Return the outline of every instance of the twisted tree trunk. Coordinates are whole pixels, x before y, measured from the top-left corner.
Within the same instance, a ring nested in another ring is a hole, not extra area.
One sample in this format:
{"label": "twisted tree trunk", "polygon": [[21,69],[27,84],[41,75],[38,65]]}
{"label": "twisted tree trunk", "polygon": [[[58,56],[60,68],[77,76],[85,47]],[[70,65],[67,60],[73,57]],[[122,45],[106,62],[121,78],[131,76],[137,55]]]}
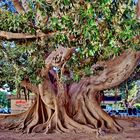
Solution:
{"label": "twisted tree trunk", "polygon": [[[122,127],[118,125],[116,121],[105,112],[103,111],[98,102],[98,96],[102,90],[110,88],[117,86],[122,82],[128,78],[135,68],[140,58],[140,52],[128,51],[125,52],[120,56],[106,62],[100,62],[91,68],[99,67],[103,67],[103,71],[96,76],[91,76],[87,78],[83,78],[79,83],[74,83],[70,85],[69,89],[66,88],[65,84],[61,81],[61,77],[65,63],[70,57],[74,49],[65,48],[61,47],[55,51],[50,54],[46,60],[46,67],[41,71],[41,75],[44,80],[37,86],[32,85],[29,81],[24,80],[21,84],[22,86],[36,94],[36,99],[33,104],[29,109],[29,110],[23,113],[15,115],[6,115],[0,116],[0,129],[13,129],[24,132],[28,133],[33,132],[40,132],[44,133],[53,132],[65,132],[63,133],[72,132],[86,132],[88,133],[97,132],[97,134],[102,134],[103,130],[109,129],[113,130],[117,132],[122,130]],[[53,88],[53,84],[49,76],[49,72],[53,65],[61,68],[61,74],[56,76],[57,85],[56,90]]]}

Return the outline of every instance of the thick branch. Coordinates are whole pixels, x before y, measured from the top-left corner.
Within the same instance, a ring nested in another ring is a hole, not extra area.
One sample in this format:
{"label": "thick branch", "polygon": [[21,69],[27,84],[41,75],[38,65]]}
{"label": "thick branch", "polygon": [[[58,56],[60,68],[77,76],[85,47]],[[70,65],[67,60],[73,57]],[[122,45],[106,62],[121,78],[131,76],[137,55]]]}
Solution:
{"label": "thick branch", "polygon": [[54,51],[49,55],[45,61],[46,67],[54,66],[59,67],[63,66],[61,65],[63,64],[70,59],[71,56],[73,52],[74,48],[68,48],[60,47]]}
{"label": "thick branch", "polygon": [[39,38],[46,36],[45,35],[44,33],[40,33],[36,35],[27,34],[21,33],[15,33],[3,31],[0,31],[0,37],[4,38],[8,40],[13,39],[26,39]]}
{"label": "thick branch", "polygon": [[120,56],[106,62],[104,62],[103,67],[104,69],[99,75],[95,76],[91,76],[90,79],[90,87],[92,84],[92,88],[93,88],[100,91],[102,90],[111,88],[117,86],[124,81],[129,78],[129,77],[132,73],[138,64],[138,63],[140,60],[140,52],[129,51],[127,50]]}

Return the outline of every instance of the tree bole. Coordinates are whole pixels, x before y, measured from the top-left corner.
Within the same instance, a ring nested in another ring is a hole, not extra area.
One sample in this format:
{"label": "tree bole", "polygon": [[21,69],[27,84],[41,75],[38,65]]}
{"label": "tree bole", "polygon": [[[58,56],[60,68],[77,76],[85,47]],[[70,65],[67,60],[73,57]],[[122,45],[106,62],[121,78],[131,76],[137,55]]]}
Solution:
{"label": "tree bole", "polygon": [[[102,109],[99,104],[97,96],[103,89],[111,88],[118,85],[122,82],[128,78],[133,71],[137,64],[140,59],[140,52],[136,52],[130,51],[124,53],[120,56],[116,58],[109,61],[105,62],[104,69],[101,74],[97,76],[93,76],[83,79],[76,84],[71,84],[70,88],[66,90],[65,84],[61,81],[61,77],[56,76],[57,86],[57,91],[54,90],[52,84],[53,84],[48,76],[49,69],[51,69],[51,67],[56,65],[62,68],[64,64],[69,56],[72,50],[64,50],[68,52],[61,54],[59,62],[54,62],[54,57],[57,56],[58,58],[57,51],[59,51],[63,49],[56,50],[53,57],[49,57],[46,61],[46,69],[43,73],[44,79],[38,86],[33,85],[28,81],[22,81],[21,86],[25,87],[35,93],[36,93],[36,99],[33,104],[29,109],[29,110],[23,113],[15,115],[6,115],[0,116],[0,129],[12,129],[28,133],[35,132],[41,132],[45,133],[54,132],[66,133],[75,132],[82,132],[91,133],[95,132],[98,134],[102,134],[102,131],[106,131],[106,129],[110,129],[117,132],[122,131],[122,127],[117,124],[117,122],[104,111]],[[108,81],[109,78],[113,78],[115,80]],[[129,59],[129,63],[126,63],[128,60]],[[117,63],[117,65],[113,64]],[[61,68],[61,72],[63,71]]]}

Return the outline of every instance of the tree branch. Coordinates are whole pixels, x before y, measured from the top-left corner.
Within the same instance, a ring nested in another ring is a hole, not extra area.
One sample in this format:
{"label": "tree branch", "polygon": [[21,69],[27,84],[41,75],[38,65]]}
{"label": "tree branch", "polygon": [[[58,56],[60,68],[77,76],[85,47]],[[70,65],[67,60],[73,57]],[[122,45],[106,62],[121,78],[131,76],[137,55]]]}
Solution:
{"label": "tree branch", "polygon": [[20,4],[19,0],[12,0],[13,3],[15,8],[16,8],[17,12],[20,13],[25,13],[25,12],[22,6],[21,7],[21,2]]}
{"label": "tree branch", "polygon": [[[25,33],[14,33],[6,31],[0,31],[0,38],[4,38],[8,40],[13,39],[19,40],[22,39],[28,39],[39,38],[43,38],[48,37],[49,38],[54,37],[54,35],[58,33],[62,34],[66,34],[66,36],[68,31],[65,30],[61,31],[51,31],[47,33],[46,34],[39,30],[36,30],[36,34],[38,35],[33,35]],[[77,39],[78,38],[73,36],[73,35],[69,35],[67,36],[71,42],[72,41],[73,41]]]}
{"label": "tree branch", "polygon": [[38,87],[25,80],[23,80],[20,85],[25,88],[31,91],[32,93],[39,94],[39,90]]}
{"label": "tree branch", "polygon": [[139,90],[138,92],[135,96],[128,100],[129,106],[132,107],[137,99],[139,99],[140,97]]}
{"label": "tree branch", "polygon": [[30,10],[29,8],[29,4],[27,0],[21,0],[22,6],[23,7],[25,12],[26,12]]}
{"label": "tree branch", "polygon": [[26,39],[39,38],[46,36],[44,33],[39,33],[36,35],[27,34],[21,33],[15,33],[3,31],[0,31],[0,37],[3,38],[4,38],[8,40],[13,39]]}
{"label": "tree branch", "polygon": [[105,69],[98,75],[96,76],[91,76],[89,82],[90,80],[90,87],[92,86],[93,89],[99,91],[106,89],[108,89],[117,86],[124,81],[129,78],[129,77],[132,73],[138,64],[138,63],[140,60],[140,50],[139,52],[135,52],[131,50],[126,50],[121,56],[117,57],[114,59],[104,62],[103,68]]}
{"label": "tree branch", "polygon": [[138,0],[136,11],[137,19],[140,20],[140,0]]}

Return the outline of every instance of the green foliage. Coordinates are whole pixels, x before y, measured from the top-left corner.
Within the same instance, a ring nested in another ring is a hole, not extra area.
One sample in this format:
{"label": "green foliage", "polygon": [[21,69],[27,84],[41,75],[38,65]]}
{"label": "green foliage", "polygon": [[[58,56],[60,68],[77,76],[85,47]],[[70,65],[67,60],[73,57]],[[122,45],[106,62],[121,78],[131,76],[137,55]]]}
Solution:
{"label": "green foliage", "polygon": [[11,42],[7,41],[3,42],[5,45],[1,48],[0,59],[1,57],[0,63],[1,67],[0,74],[0,78],[1,84],[6,83],[11,84],[9,85],[14,84],[16,87],[24,78],[24,77],[28,75],[32,83],[37,84],[40,82],[40,79],[37,79],[37,74],[36,76],[37,71],[43,67],[44,65],[44,60],[43,56],[44,50],[43,48],[43,52],[42,52],[41,48],[39,53],[38,51],[36,43],[37,42],[31,43],[28,42],[28,49],[26,45],[27,44],[13,45],[11,44],[15,42]]}
{"label": "green foliage", "polygon": [[140,99],[139,91],[139,87],[137,83],[138,81],[133,79],[129,79],[127,82],[123,83],[119,86],[119,88],[121,95],[122,99],[129,101],[128,102],[132,100],[133,99],[135,99],[135,102],[136,104],[139,103]]}
{"label": "green foliage", "polygon": [[10,104],[7,98],[6,93],[7,92],[1,91],[0,92],[0,108],[9,107],[9,103]]}
{"label": "green foliage", "polygon": [[34,14],[31,12],[30,12],[26,14],[18,14],[17,16],[17,14],[6,11],[0,11],[0,30],[6,31],[17,32],[29,33],[34,34],[35,32],[35,30],[33,26],[32,28],[32,23],[34,18]]}
{"label": "green foliage", "polygon": [[[133,5],[133,1],[123,0],[115,0],[117,1],[107,0],[94,1],[88,0],[56,0],[52,1],[38,0],[33,3],[29,3],[30,9],[27,13],[23,14],[18,14],[12,13],[2,10],[0,12],[0,30],[15,32],[18,32],[34,34],[38,31],[45,33],[52,33],[53,31],[53,36],[49,36],[48,38],[42,39],[19,41],[15,41],[15,48],[6,47],[6,51],[3,47],[0,48],[2,51],[0,54],[1,59],[0,63],[2,67],[0,80],[13,81],[18,84],[25,75],[29,76],[32,82],[37,84],[41,79],[35,75],[44,65],[44,61],[46,53],[50,52],[60,45],[67,47],[73,47],[78,48],[78,51],[74,53],[67,66],[74,74],[73,79],[75,81],[79,81],[81,77],[90,75],[95,73],[90,71],[90,67],[98,61],[106,60],[118,55],[125,49],[131,48],[134,49],[139,49],[140,41],[138,37],[140,33],[140,24],[136,21],[135,6]],[[5,53],[8,56],[5,59]]]}
{"label": "green foliage", "polygon": [[137,96],[138,90],[138,88],[135,82],[132,82],[131,84],[132,88],[129,90],[128,95],[128,100],[130,100]]}

